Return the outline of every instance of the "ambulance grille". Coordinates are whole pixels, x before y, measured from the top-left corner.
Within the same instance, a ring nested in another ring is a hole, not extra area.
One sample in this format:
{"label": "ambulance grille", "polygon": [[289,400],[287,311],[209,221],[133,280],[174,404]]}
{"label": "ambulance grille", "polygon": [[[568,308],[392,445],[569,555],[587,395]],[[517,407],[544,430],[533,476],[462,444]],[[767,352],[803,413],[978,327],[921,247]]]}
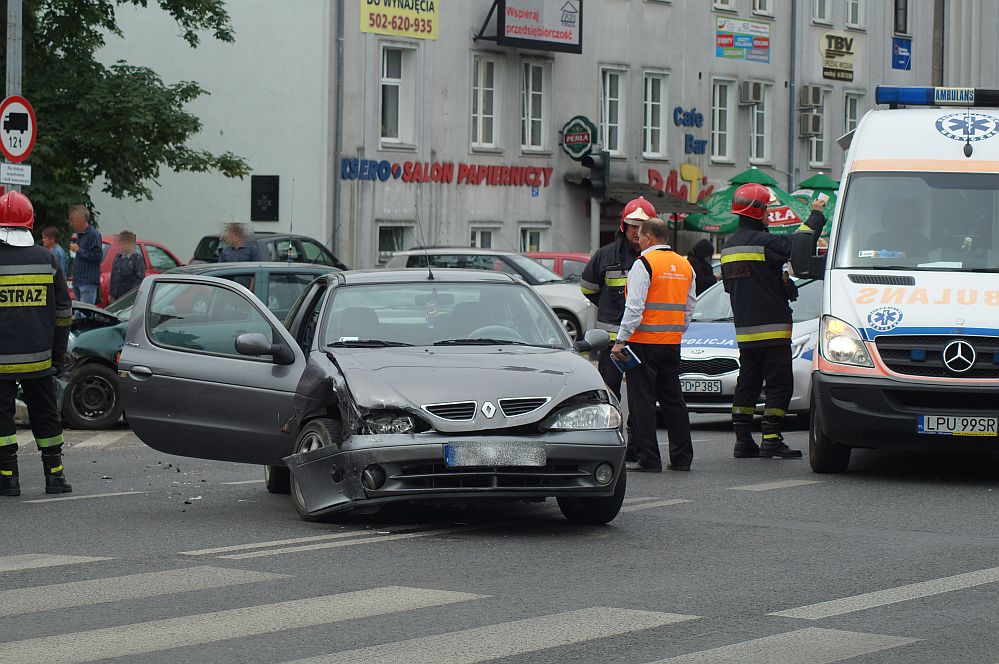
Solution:
{"label": "ambulance grille", "polygon": [[[875,338],[875,344],[882,360],[888,369],[896,373],[911,376],[974,379],[999,378],[999,338],[987,337],[943,335],[882,335]],[[961,339],[970,343],[975,350],[976,358],[973,367],[968,371],[958,374],[951,372],[943,363],[943,351],[948,344],[957,339]]]}
{"label": "ambulance grille", "polygon": [[911,286],[915,286],[915,278],[911,276],[899,275],[859,274],[851,274],[847,276],[851,282],[859,284],[886,285]]}

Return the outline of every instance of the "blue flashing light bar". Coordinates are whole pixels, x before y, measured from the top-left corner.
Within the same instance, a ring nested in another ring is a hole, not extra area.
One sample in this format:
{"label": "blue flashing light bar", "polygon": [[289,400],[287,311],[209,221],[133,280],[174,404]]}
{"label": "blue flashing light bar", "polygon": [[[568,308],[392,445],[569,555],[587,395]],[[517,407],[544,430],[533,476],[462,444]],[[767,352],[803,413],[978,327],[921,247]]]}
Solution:
{"label": "blue flashing light bar", "polygon": [[875,94],[876,104],[886,104],[892,107],[903,106],[949,106],[972,107],[999,107],[999,90],[991,89],[955,87],[915,87],[893,86],[877,86]]}

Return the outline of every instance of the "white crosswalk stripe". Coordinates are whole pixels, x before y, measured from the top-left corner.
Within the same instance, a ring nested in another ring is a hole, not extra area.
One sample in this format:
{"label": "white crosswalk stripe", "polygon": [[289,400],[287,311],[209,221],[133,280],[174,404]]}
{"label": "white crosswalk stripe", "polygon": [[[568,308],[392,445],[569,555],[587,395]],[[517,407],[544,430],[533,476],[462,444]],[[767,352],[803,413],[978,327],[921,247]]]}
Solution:
{"label": "white crosswalk stripe", "polygon": [[654,664],[771,664],[787,662],[797,664],[829,664],[915,643],[918,639],[826,629],[808,628],[662,660]]}
{"label": "white crosswalk stripe", "polygon": [[99,448],[108,446],[131,435],[132,431],[106,431],[91,437],[86,440],[71,445],[72,448]]}
{"label": "white crosswalk stripe", "polygon": [[821,483],[821,481],[811,480],[785,480],[733,487],[729,487],[729,490],[745,491],[752,492],[761,492],[810,485]]}
{"label": "white crosswalk stripe", "polygon": [[691,500],[683,499],[665,499],[663,500],[659,500],[628,505],[622,507],[620,512],[630,512],[654,508],[675,506],[693,502]]}
{"label": "white crosswalk stripe", "polygon": [[50,661],[55,662],[84,662],[136,655],[174,648],[200,645],[297,629],[481,599],[486,596],[466,593],[403,587],[384,587],[374,589],[282,602],[58,635],[53,635],[0,644],[0,662]]}
{"label": "white crosswalk stripe", "polygon": [[91,494],[67,496],[63,496],[54,498],[49,498],[24,500],[21,502],[31,504],[86,500],[98,498],[115,497],[131,495],[144,495],[148,492],[140,491],[127,491],[123,492],[117,492],[98,494]]}
{"label": "white crosswalk stripe", "polygon": [[[379,531],[360,529],[322,535],[258,542],[180,552],[180,555],[194,556],[213,555],[278,547],[328,541],[356,537],[371,536]],[[380,529],[385,532],[393,532],[415,530],[419,527],[404,527],[388,525]],[[423,528],[435,528],[441,524],[430,524]]]}
{"label": "white crosswalk stripe", "polygon": [[0,573],[23,570],[102,561],[111,560],[111,558],[103,557],[75,556],[47,554],[25,554],[10,556],[0,556]]}
{"label": "white crosswalk stripe", "polygon": [[205,566],[72,582],[0,591],[0,617],[19,615],[29,613],[175,594],[288,578],[285,575]]}
{"label": "white crosswalk stripe", "polygon": [[518,655],[651,629],[696,619],[697,616],[625,609],[595,607],[480,627],[300,660],[294,664],[374,663],[389,664],[420,662],[433,662],[437,664],[469,664]]}

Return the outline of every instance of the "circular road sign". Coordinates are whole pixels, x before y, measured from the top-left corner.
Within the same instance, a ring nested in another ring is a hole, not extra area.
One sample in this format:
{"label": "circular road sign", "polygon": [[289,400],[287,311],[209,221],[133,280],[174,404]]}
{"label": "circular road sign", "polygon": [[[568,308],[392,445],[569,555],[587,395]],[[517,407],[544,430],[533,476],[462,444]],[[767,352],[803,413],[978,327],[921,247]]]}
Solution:
{"label": "circular road sign", "polygon": [[597,142],[597,128],[586,116],[575,116],[566,123],[562,130],[562,146],[564,151],[573,159],[578,161],[590,153]]}
{"label": "circular road sign", "polygon": [[34,110],[30,104],[25,98],[16,95],[5,98],[0,105],[0,151],[10,162],[19,163],[27,159],[33,148],[37,134]]}

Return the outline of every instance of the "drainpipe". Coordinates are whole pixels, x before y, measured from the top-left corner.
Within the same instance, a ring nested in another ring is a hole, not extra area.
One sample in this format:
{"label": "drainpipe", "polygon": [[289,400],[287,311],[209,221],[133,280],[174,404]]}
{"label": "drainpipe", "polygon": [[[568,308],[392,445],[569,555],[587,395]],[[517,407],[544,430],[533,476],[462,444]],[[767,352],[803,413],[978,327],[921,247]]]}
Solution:
{"label": "drainpipe", "polygon": [[344,0],[336,0],[337,45],[336,66],[334,152],[333,156],[332,173],[334,181],[333,186],[333,213],[330,246],[332,253],[342,260],[339,251],[340,212],[341,194],[340,161],[342,153],[343,125],[343,84],[344,66],[343,62],[344,54]]}
{"label": "drainpipe", "polygon": [[797,29],[798,25],[797,12],[797,2],[792,0],[790,19],[791,26],[790,35],[789,82],[788,123],[788,191],[793,191],[795,186],[795,180],[796,124],[796,71]]}
{"label": "drainpipe", "polygon": [[944,0],[934,0],[933,13],[933,41],[932,64],[932,75],[931,79],[934,86],[940,86],[944,85],[944,75],[945,19]]}

